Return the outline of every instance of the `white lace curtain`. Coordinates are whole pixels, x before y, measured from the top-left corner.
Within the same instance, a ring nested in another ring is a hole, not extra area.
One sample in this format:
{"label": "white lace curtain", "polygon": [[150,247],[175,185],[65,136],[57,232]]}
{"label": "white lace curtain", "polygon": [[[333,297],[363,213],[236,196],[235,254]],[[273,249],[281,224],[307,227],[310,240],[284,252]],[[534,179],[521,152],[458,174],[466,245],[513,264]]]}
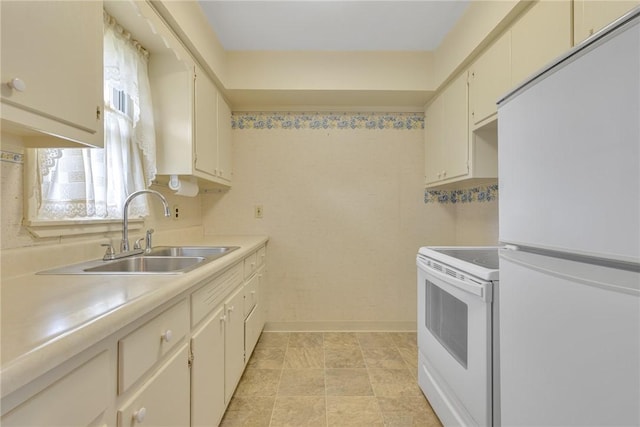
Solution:
{"label": "white lace curtain", "polygon": [[[156,176],[155,153],[155,132],[148,74],[148,53],[128,32],[118,25],[112,17],[104,13],[104,131],[105,149],[37,149],[40,185],[38,219],[69,219],[92,218],[96,219],[121,218],[124,201],[129,193],[148,187]],[[130,206],[130,216],[146,216],[148,212],[145,198],[136,198]]]}

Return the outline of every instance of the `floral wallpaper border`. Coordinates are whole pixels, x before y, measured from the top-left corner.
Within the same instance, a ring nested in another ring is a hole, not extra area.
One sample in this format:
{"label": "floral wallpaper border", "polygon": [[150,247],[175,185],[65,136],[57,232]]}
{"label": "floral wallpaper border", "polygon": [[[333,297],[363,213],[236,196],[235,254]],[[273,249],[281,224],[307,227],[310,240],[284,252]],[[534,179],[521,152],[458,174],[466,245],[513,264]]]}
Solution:
{"label": "floral wallpaper border", "polygon": [[424,204],[434,203],[445,204],[449,203],[454,204],[459,203],[482,202],[490,202],[498,199],[498,184],[492,184],[494,185],[481,186],[460,190],[425,190],[424,199]]}
{"label": "floral wallpaper border", "polygon": [[333,113],[311,112],[307,113],[289,112],[233,112],[232,117],[232,129],[244,130],[253,129],[259,129],[270,130],[275,129],[298,130],[302,129],[325,130],[329,129],[348,130],[360,129],[373,130],[409,130],[424,129],[424,113]]}
{"label": "floral wallpaper border", "polygon": [[24,160],[24,155],[22,154],[5,151],[0,151],[0,161],[14,163],[23,164]]}

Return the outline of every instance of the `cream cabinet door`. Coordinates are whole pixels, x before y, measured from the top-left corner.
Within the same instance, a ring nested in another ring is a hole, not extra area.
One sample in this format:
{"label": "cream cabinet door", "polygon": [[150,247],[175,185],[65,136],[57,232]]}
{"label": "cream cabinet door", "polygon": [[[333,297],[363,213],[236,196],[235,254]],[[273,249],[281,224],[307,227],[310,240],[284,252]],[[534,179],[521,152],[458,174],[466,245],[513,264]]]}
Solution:
{"label": "cream cabinet door", "polygon": [[50,135],[54,135],[80,144],[103,147],[103,122],[102,118],[103,98],[103,11],[101,2],[83,1],[54,2],[50,1],[4,1],[0,3],[1,13],[1,81],[2,119]]}
{"label": "cream cabinet door", "polygon": [[590,36],[629,11],[640,4],[638,0],[625,1],[613,0],[574,0],[574,44],[578,44]]}
{"label": "cream cabinet door", "polygon": [[204,72],[198,67],[196,67],[195,88],[195,92],[194,96],[195,100],[195,137],[195,166],[196,174],[205,178],[213,178],[217,177],[218,173],[217,167],[218,163],[218,131],[217,127],[218,105],[218,93],[214,84]]}
{"label": "cream cabinet door", "polygon": [[510,32],[507,31],[477,59],[470,69],[469,84],[470,121],[474,128],[481,126],[495,117],[497,110],[497,101],[511,88],[511,68],[510,64],[511,42]]}
{"label": "cream cabinet door", "polygon": [[155,373],[124,406],[118,410],[118,427],[149,426],[169,426],[182,427],[190,425],[189,369],[188,364],[188,345],[185,344],[180,350],[170,357],[168,361],[158,369]]}
{"label": "cream cabinet door", "polygon": [[468,143],[469,139],[468,120],[467,73],[463,72],[448,86],[428,108],[425,115],[425,176],[427,185],[437,183],[468,174]]}
{"label": "cream cabinet door", "polygon": [[200,329],[194,333],[191,342],[191,349],[193,357],[191,373],[191,422],[193,426],[217,426],[221,420],[225,409],[225,367],[225,328],[224,305],[215,311]]}
{"label": "cream cabinet door", "polygon": [[224,381],[225,387],[225,403],[229,402],[233,394],[244,369],[245,354],[244,353],[244,322],[245,320],[243,310],[244,288],[240,287],[227,299],[224,305],[226,322],[225,327],[225,377]]}
{"label": "cream cabinet door", "polygon": [[218,116],[218,178],[229,184],[232,178],[231,123],[231,109],[225,101],[220,93],[218,93],[218,104],[217,108]]}
{"label": "cream cabinet door", "polygon": [[245,364],[247,363],[257,343],[265,324],[265,315],[264,310],[265,303],[262,296],[266,285],[266,268],[262,265],[252,280],[245,285],[245,307],[247,307],[247,299],[251,299],[254,304],[248,306],[252,308],[248,313],[245,323]]}
{"label": "cream cabinet door", "polygon": [[428,107],[425,113],[425,184],[429,185],[441,181],[442,165],[446,143],[444,141],[444,102],[440,94]]}
{"label": "cream cabinet door", "polygon": [[457,77],[445,91],[443,95],[444,109],[444,123],[443,125],[445,146],[441,148],[443,150],[441,179],[446,180],[466,175],[469,171],[468,165],[469,143],[468,118],[467,73],[463,72]]}
{"label": "cream cabinet door", "polygon": [[513,86],[520,84],[528,77],[571,48],[571,23],[572,3],[568,0],[560,1],[540,1],[534,4],[511,28],[511,78]]}
{"label": "cream cabinet door", "polygon": [[110,369],[108,352],[105,351],[94,357],[31,398],[5,414],[0,421],[2,426],[96,426],[105,423],[105,413],[109,405],[112,380],[109,378],[114,374]]}

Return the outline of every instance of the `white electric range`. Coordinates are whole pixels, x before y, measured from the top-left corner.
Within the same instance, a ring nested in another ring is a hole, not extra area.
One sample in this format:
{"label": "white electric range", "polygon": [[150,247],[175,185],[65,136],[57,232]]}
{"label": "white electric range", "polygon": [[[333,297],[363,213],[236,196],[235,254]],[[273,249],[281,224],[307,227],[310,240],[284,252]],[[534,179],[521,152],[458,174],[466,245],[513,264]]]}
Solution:
{"label": "white electric range", "polygon": [[418,279],[418,310],[419,384],[434,410],[445,426],[490,426],[498,423],[494,414],[500,413],[493,407],[498,404],[497,371],[497,330],[498,324],[497,291],[499,275],[498,264],[498,247],[422,247],[417,255]]}

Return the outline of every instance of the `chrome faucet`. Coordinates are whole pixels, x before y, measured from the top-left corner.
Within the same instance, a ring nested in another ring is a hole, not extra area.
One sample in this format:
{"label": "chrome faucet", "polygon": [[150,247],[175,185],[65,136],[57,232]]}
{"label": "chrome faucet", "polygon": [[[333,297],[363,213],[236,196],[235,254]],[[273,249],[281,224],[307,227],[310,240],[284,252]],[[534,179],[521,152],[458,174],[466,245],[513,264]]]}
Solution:
{"label": "chrome faucet", "polygon": [[128,207],[131,201],[136,197],[142,194],[153,194],[159,197],[163,203],[164,209],[164,213],[165,217],[170,217],[170,211],[168,203],[165,197],[160,193],[154,190],[145,189],[133,192],[127,197],[124,203],[123,212],[123,227],[122,231],[121,252],[124,253],[129,252],[128,227]]}

